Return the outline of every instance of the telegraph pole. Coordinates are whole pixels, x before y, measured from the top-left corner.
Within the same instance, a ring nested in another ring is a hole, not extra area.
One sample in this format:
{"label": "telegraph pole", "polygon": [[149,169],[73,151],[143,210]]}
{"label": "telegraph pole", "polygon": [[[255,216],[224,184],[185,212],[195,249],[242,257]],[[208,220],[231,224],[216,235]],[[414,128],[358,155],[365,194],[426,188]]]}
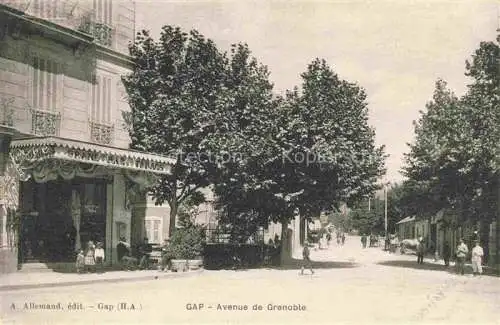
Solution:
{"label": "telegraph pole", "polygon": [[388,237],[388,226],[387,209],[387,186],[385,183],[384,188],[384,212],[385,230],[385,234],[386,240]]}

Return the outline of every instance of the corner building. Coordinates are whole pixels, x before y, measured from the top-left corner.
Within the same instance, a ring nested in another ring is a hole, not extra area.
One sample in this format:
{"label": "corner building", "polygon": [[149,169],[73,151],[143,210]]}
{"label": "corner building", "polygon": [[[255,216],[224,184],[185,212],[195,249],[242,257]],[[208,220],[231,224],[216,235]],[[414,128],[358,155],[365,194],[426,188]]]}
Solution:
{"label": "corner building", "polygon": [[119,238],[124,237],[133,245],[141,241],[146,232],[145,225],[148,204],[144,188],[162,174],[169,173],[172,162],[170,158],[129,150],[130,141],[125,122],[129,109],[121,77],[133,68],[128,52],[128,44],[133,41],[135,13],[133,0],[94,0],[89,1],[67,0],[0,0],[0,221],[0,272],[10,272],[28,267],[30,263],[45,264],[74,262],[74,251],[84,247],[89,240],[105,243],[106,263],[117,263],[116,246]]}

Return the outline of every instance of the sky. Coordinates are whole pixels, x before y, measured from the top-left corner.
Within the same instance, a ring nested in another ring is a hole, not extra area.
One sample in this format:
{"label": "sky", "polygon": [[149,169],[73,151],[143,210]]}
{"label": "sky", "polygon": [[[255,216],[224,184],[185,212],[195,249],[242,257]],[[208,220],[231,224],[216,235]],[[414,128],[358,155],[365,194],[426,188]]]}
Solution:
{"label": "sky", "polygon": [[244,0],[136,0],[136,29],[148,29],[157,38],[163,25],[176,25],[187,31],[195,29],[212,40],[223,50],[227,50],[232,43],[246,42],[259,62],[268,66],[277,94],[301,84],[300,75],[314,58],[324,58],[342,79],[357,83],[367,91],[370,125],[375,128],[377,145],[385,145],[389,157],[386,162],[387,172],[386,181],[397,182],[403,178],[399,172],[403,164],[403,154],[408,151],[407,143],[414,140],[413,121],[418,119],[427,102],[431,99],[436,80],[441,77],[458,96],[464,94],[469,79],[464,76],[465,60],[469,59],[481,41],[494,41],[499,26],[500,6],[498,0],[405,0],[351,1],[287,0],[283,1],[265,0],[256,1]]}

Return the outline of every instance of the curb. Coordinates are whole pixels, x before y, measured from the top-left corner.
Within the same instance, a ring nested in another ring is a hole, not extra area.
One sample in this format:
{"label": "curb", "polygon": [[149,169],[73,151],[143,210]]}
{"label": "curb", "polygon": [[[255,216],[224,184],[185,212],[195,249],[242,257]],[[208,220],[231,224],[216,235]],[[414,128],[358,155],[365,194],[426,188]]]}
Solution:
{"label": "curb", "polygon": [[109,278],[99,279],[99,278],[87,280],[75,281],[50,282],[44,283],[35,283],[15,285],[0,285],[0,292],[5,291],[10,291],[30,289],[60,287],[82,285],[87,285],[97,283],[112,283],[131,282],[136,281],[157,280],[163,278],[176,278],[187,277],[197,275],[202,273],[205,270],[203,269],[184,272],[172,272],[162,274],[160,272],[156,275],[147,275],[134,277],[118,278]]}

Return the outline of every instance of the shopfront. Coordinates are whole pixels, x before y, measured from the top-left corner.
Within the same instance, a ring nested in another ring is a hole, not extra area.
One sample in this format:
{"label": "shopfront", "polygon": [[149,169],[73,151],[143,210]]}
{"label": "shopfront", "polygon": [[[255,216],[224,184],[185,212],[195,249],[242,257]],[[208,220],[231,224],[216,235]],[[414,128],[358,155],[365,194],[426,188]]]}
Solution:
{"label": "shopfront", "polygon": [[17,214],[19,219],[18,238],[19,248],[18,261],[20,265],[33,262],[46,263],[73,262],[77,251],[85,248],[88,241],[102,242],[106,250],[107,262],[116,261],[115,247],[121,236],[133,242],[134,225],[144,225],[136,220],[145,214],[134,215],[134,203],[143,203],[146,195],[145,189],[161,175],[169,172],[172,160],[168,158],[133,151],[50,137],[14,141],[11,146],[11,158],[19,173],[19,203]]}

